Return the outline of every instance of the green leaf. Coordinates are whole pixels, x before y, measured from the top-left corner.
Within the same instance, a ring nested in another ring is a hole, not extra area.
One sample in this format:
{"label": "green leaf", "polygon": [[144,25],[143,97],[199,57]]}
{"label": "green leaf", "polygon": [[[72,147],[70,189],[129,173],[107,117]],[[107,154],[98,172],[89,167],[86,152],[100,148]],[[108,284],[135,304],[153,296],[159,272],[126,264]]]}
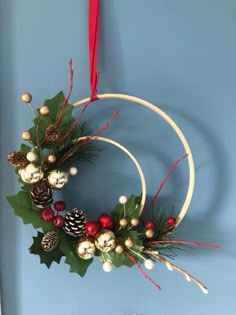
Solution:
{"label": "green leaf", "polygon": [[59,235],[61,241],[60,242],[59,247],[66,257],[65,262],[67,264],[70,266],[70,272],[79,274],[82,278],[86,273],[87,269],[91,263],[92,263],[93,259],[85,260],[81,259],[80,257],[76,255],[74,246],[72,244],[69,240],[69,239],[62,231]]}
{"label": "green leaf", "polygon": [[21,143],[21,151],[25,153],[27,153],[31,151],[31,147],[23,143],[22,145]]}
{"label": "green leaf", "polygon": [[115,220],[118,220],[124,217],[128,220],[130,220],[133,218],[138,218],[139,216],[139,206],[141,201],[141,197],[139,196],[131,195],[128,199],[125,205],[121,204],[119,204],[116,206],[116,210],[112,214]]}
{"label": "green leaf", "polygon": [[64,255],[60,248],[58,247],[53,250],[49,252],[47,252],[42,249],[41,242],[43,238],[44,234],[40,232],[37,233],[39,234],[35,237],[33,237],[33,243],[29,249],[30,253],[32,254],[39,255],[41,264],[46,264],[46,265],[49,269],[50,267],[53,262],[55,262],[59,264],[61,259]]}
{"label": "green leaf", "polygon": [[[41,116],[38,108],[37,112],[39,113],[39,116],[37,117],[33,120],[34,124],[34,127],[33,127],[29,130],[33,144],[37,145],[38,140],[40,144],[42,144],[45,138],[45,129],[50,125],[55,123],[58,116],[62,108],[63,102],[65,98],[63,92],[59,92],[56,96],[50,99],[45,100],[44,105],[48,106],[49,110],[49,114],[45,116]],[[72,115],[73,108],[74,108],[72,104],[67,104],[64,111],[60,125],[60,130],[62,133],[70,127],[74,121],[74,119]],[[49,147],[51,146],[50,142],[49,144],[44,147]]]}
{"label": "green leaf", "polygon": [[32,224],[34,228],[42,228],[44,232],[55,229],[51,222],[46,221],[42,220],[40,214],[40,210],[36,210],[36,209],[32,207],[32,203],[29,191],[21,190],[15,195],[5,197],[9,203],[14,210],[15,214],[20,217],[21,217],[25,225],[26,224]]}
{"label": "green leaf", "polygon": [[105,261],[111,261],[111,262],[114,266],[118,268],[118,267],[125,266],[131,267],[135,264],[123,253],[119,254],[117,254],[114,250],[110,251],[111,252],[101,254],[100,257],[101,261],[107,260]]}

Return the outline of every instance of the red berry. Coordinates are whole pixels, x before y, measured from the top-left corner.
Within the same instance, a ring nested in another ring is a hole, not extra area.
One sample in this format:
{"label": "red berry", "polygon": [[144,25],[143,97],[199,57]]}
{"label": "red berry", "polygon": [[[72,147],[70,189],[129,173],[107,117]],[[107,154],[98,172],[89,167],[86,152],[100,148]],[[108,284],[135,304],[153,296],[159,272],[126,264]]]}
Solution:
{"label": "red berry", "polygon": [[46,221],[50,221],[50,220],[54,219],[55,215],[53,209],[49,208],[46,208],[42,210],[41,214],[41,218]]}
{"label": "red berry", "polygon": [[98,218],[98,220],[102,226],[103,229],[112,229],[114,226],[114,221],[112,217],[106,213],[102,213]]}
{"label": "red berry", "polygon": [[176,221],[176,220],[173,216],[169,216],[166,220],[166,223],[169,225],[175,225]]}
{"label": "red berry", "polygon": [[59,228],[63,226],[64,224],[64,217],[60,215],[59,215],[55,216],[55,217],[53,221],[54,226]]}
{"label": "red berry", "polygon": [[150,220],[151,221],[147,221],[145,225],[146,229],[152,229],[150,230],[154,229],[154,223]]}
{"label": "red berry", "polygon": [[98,222],[94,221],[90,221],[86,223],[85,228],[87,234],[93,236],[95,236],[100,232],[101,228],[101,224]]}
{"label": "red berry", "polygon": [[66,207],[66,203],[63,201],[57,201],[54,203],[54,207],[56,211],[64,211]]}

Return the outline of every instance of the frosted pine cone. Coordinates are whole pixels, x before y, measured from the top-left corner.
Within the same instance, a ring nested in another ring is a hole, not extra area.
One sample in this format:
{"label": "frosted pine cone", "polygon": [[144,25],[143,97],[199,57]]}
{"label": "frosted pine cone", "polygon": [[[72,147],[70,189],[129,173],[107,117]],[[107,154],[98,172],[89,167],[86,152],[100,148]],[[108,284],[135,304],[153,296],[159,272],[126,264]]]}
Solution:
{"label": "frosted pine cone", "polygon": [[42,208],[44,208],[51,204],[53,201],[53,196],[52,191],[48,183],[44,180],[42,180],[32,185],[30,192],[33,204],[37,207]]}

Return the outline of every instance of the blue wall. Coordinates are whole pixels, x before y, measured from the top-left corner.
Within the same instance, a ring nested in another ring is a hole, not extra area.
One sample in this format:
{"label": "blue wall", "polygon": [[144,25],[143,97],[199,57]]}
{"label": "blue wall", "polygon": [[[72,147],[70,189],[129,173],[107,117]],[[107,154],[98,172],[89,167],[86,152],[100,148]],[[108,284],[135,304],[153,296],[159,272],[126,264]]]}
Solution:
{"label": "blue wall", "polygon": [[[137,95],[159,105],[179,124],[189,140],[194,155],[196,167],[196,187],[190,209],[181,226],[180,237],[187,239],[219,243],[222,247],[220,251],[204,249],[182,253],[176,262],[202,280],[209,287],[209,295],[205,297],[197,287],[185,281],[181,275],[167,271],[163,266],[156,266],[151,275],[163,287],[161,292],[156,291],[135,269],[118,269],[106,275],[98,262],[91,266],[84,280],[68,272],[68,265],[54,265],[49,271],[38,263],[38,258],[28,254],[28,250],[34,230],[29,226],[23,226],[19,218],[14,217],[10,208],[2,198],[0,217],[1,267],[1,285],[3,301],[3,315],[37,315],[41,314],[74,315],[127,315],[131,314],[146,315],[184,315],[235,314],[236,304],[235,299],[236,285],[234,279],[236,271],[235,226],[236,221],[235,206],[236,169],[235,165],[236,103],[236,2],[232,0],[135,0],[102,0],[98,67],[101,72],[99,92],[117,92]],[[1,0],[0,96],[1,100],[1,196],[17,192],[17,184],[11,167],[7,165],[5,158],[8,152],[17,148],[21,141],[20,133],[30,125],[32,116],[28,108],[20,102],[19,96],[26,90],[33,94],[33,103],[37,106],[60,90],[67,91],[68,77],[67,61],[72,57],[74,62],[75,78],[72,101],[88,95],[87,24],[87,0],[34,1],[26,0]],[[152,195],[171,162],[183,153],[177,138],[166,124],[147,110],[124,102],[109,101],[93,104],[85,116],[92,128],[96,129],[106,121],[114,109],[120,110],[119,116],[104,136],[110,136],[121,142],[133,151],[142,164],[148,181],[148,195]],[[67,200],[71,198],[71,205],[80,207],[87,211],[91,217],[102,211],[112,209],[120,194],[139,193],[140,187],[137,175],[130,161],[120,152],[107,146],[94,166],[82,165],[77,179],[73,179],[65,193]],[[159,203],[180,208],[187,189],[186,162],[182,162],[162,192]]]}

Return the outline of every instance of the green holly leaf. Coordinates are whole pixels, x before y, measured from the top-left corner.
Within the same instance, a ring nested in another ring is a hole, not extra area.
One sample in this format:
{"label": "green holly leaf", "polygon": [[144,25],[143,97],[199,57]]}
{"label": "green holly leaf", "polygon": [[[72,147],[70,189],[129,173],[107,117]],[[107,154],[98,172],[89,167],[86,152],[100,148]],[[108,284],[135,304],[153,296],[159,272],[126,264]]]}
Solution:
{"label": "green holly leaf", "polygon": [[59,264],[61,259],[64,255],[60,248],[58,247],[53,250],[49,252],[47,252],[42,249],[41,242],[43,238],[44,234],[40,232],[37,233],[39,234],[35,237],[33,237],[33,243],[29,249],[30,253],[33,254],[38,255],[40,258],[40,263],[42,264],[46,264],[47,268],[51,268],[50,267],[53,262],[55,262]]}
{"label": "green holly leaf", "polygon": [[25,153],[27,153],[31,151],[31,147],[23,143],[22,145],[21,143],[21,151]]}
{"label": "green holly leaf", "polygon": [[113,250],[107,253],[102,253],[102,255],[100,255],[100,260],[103,261],[110,261],[112,264],[113,265],[118,268],[119,267],[123,266],[132,267],[134,264],[124,253],[118,254]]}
{"label": "green holly leaf", "polygon": [[[33,126],[29,131],[31,135],[31,139],[34,145],[38,145],[38,141],[41,145],[45,139],[45,129],[50,125],[55,123],[58,116],[62,108],[65,97],[63,93],[64,92],[59,92],[56,96],[50,99],[45,100],[44,105],[46,105],[49,109],[49,114],[45,116],[41,116],[38,108],[37,112],[40,115],[33,120],[34,124],[34,128]],[[74,121],[74,119],[72,115],[73,108],[74,108],[72,104],[67,104],[64,111],[59,127],[61,132],[64,133],[66,129],[67,131]],[[46,144],[45,147],[50,147],[50,142],[47,146]]]}
{"label": "green holly leaf", "polygon": [[14,210],[14,212],[17,216],[21,217],[25,225],[26,224],[32,224],[35,229],[40,228],[42,228],[44,232],[46,232],[55,229],[51,222],[46,221],[42,220],[40,214],[40,210],[36,210],[38,209],[32,207],[32,203],[29,191],[25,190],[20,190],[16,195],[8,196],[6,198],[9,203]]}
{"label": "green holly leaf", "polygon": [[60,242],[59,247],[66,257],[65,262],[67,264],[70,266],[70,272],[79,274],[83,278],[89,266],[92,263],[93,259],[85,260],[81,259],[80,257],[76,255],[75,250],[75,248],[69,240],[69,239],[62,231],[59,235],[60,239]]}
{"label": "green holly leaf", "polygon": [[124,216],[127,220],[131,220],[133,218],[137,218],[139,217],[139,213],[141,198],[141,196],[139,196],[131,195],[128,199],[125,205],[121,204],[117,204],[115,212],[112,213],[113,218],[118,221],[120,219]]}

